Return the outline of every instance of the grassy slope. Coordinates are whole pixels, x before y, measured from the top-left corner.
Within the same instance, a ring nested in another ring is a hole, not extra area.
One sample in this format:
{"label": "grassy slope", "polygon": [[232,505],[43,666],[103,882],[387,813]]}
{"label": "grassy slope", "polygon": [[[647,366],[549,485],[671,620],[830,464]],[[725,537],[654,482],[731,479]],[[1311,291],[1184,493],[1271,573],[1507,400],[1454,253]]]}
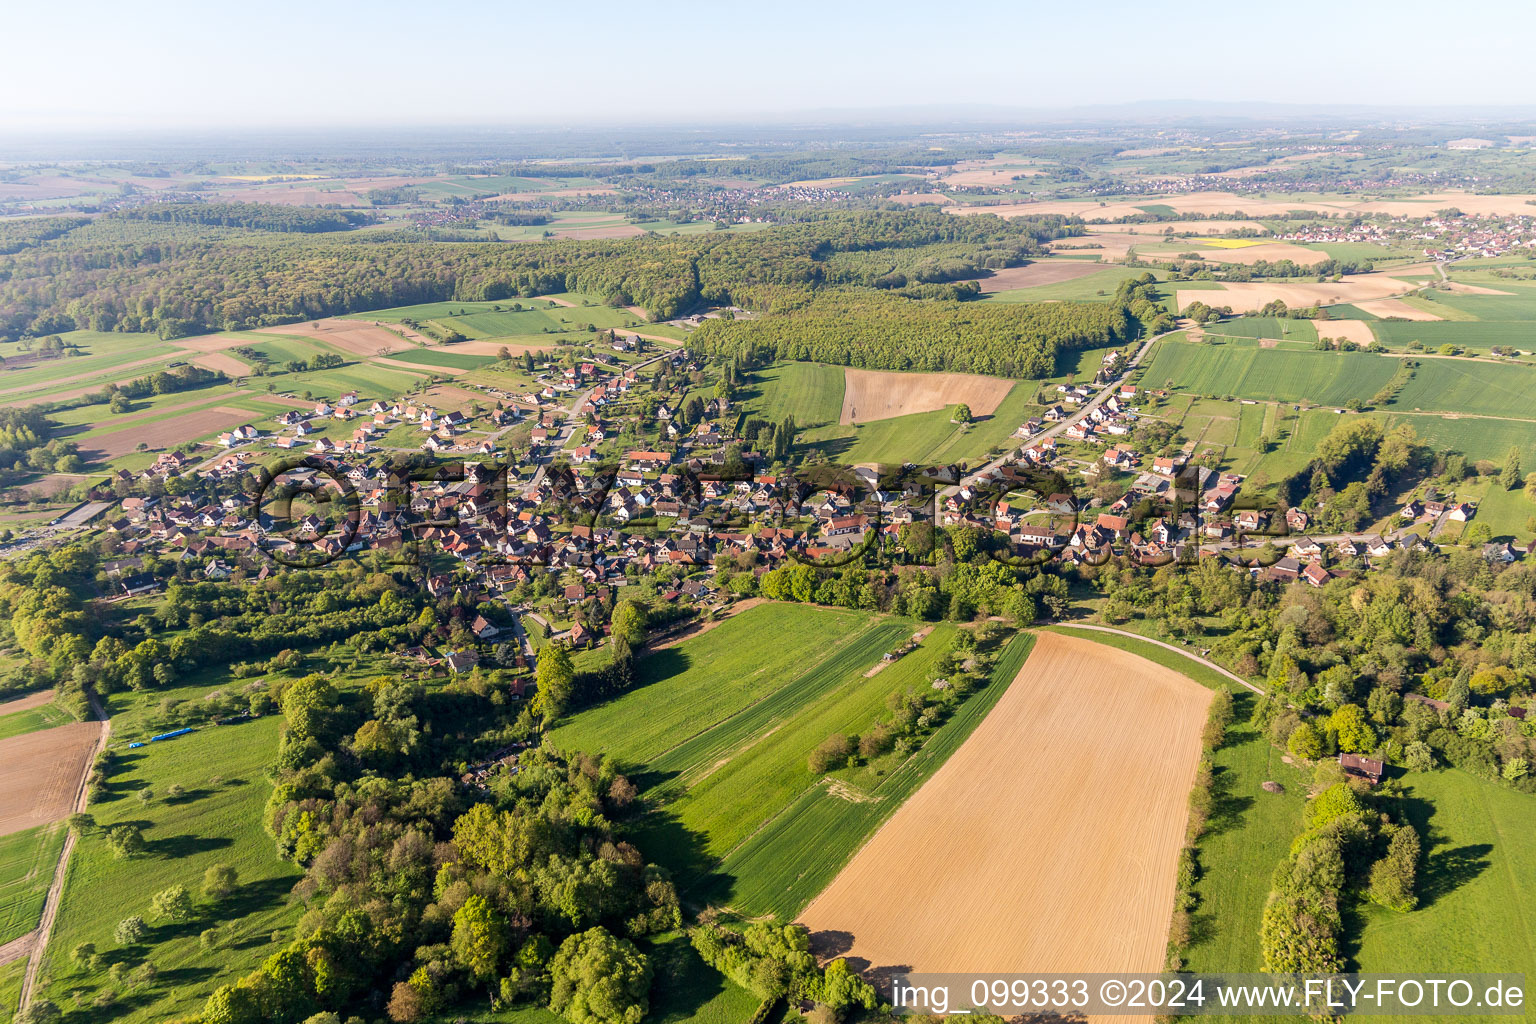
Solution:
{"label": "grassy slope", "polygon": [[66,831],[61,823],[36,827],[0,838],[0,945],[29,932],[38,925],[46,892],[52,881]]}
{"label": "grassy slope", "polygon": [[17,1008],[28,959],[24,957],[4,966],[0,966],[0,1021],[9,1022]]}
{"label": "grassy slope", "polygon": [[850,464],[867,463],[932,463],[979,459],[995,447],[1007,444],[1013,431],[1039,408],[1029,403],[1035,389],[1028,382],[1015,385],[993,414],[964,425],[951,423],[952,408],[885,419],[853,426],[834,426],[806,432],[803,442],[819,447],[835,460]]}
{"label": "grassy slope", "polygon": [[[281,720],[270,717],[245,724],[211,729],[120,756],[107,799],[90,807],[102,826],[135,821],[143,827],[149,851],[134,860],[117,860],[100,836],[83,839],[72,858],[60,911],[43,969],[44,993],[61,1005],[68,1005],[71,992],[81,988],[88,1000],[100,989],[113,987],[104,970],[90,977],[79,975],[68,961],[68,951],[80,941],[94,942],[110,962],[120,957],[152,960],[160,970],[156,985],[124,997],[111,1011],[95,1011],[98,1020],[157,1021],[197,1011],[212,988],[233,981],[255,967],[270,950],[268,936],[295,923],[300,907],[288,905],[284,897],[298,875],[295,867],[279,860],[260,822],[269,787],[262,770],[275,754]],[[177,882],[186,885],[199,901],[194,919],[182,924],[156,923],[147,910],[151,895]],[[240,873],[238,890],[215,907],[200,895],[203,872],[213,863],[229,863]],[[121,950],[111,937],[118,920],[141,913],[152,926],[142,947]],[[215,924],[225,931],[227,940],[212,952],[200,949],[198,933]],[[170,784],[182,784],[188,795],[174,802],[163,795]],[[157,795],[145,805],[131,794],[147,784]]]}
{"label": "grassy slope", "polygon": [[779,688],[795,671],[840,643],[851,642],[872,625],[865,614],[774,603],[753,608],[678,646],[651,654],[639,662],[640,680],[634,689],[603,705],[583,711],[554,730],[551,738],[563,749],[602,750],[630,765],[646,764],[698,732],[707,729]]}
{"label": "grassy slope", "polygon": [[1455,769],[1405,777],[1407,788],[1403,811],[1427,840],[1419,877],[1420,908],[1403,915],[1372,905],[1362,905],[1350,927],[1360,938],[1355,958],[1363,972],[1432,970],[1443,971],[1521,972],[1536,977],[1536,830],[1536,797],[1483,781]]}

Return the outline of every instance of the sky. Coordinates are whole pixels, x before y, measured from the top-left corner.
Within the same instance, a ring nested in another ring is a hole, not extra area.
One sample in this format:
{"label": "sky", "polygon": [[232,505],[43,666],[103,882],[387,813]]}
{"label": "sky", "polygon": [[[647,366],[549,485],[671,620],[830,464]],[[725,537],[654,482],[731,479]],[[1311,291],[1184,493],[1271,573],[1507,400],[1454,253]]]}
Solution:
{"label": "sky", "polygon": [[1371,105],[1536,105],[1527,47],[1536,34],[1536,5],[1523,0],[1486,0],[1463,8],[1436,0],[1292,0],[1286,4],[973,1],[965,3],[777,0],[773,3],[585,0],[581,3],[463,0],[451,4],[272,0],[255,3],[94,0],[9,3],[3,21],[11,43],[0,66],[0,132],[350,126],[720,123],[922,107],[1062,108],[1163,100]]}

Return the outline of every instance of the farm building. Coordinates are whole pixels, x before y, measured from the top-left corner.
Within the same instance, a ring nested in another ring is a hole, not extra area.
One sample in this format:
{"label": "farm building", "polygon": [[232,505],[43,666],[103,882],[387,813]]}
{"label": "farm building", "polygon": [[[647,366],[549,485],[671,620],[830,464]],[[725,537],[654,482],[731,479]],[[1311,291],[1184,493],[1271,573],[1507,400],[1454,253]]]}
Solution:
{"label": "farm building", "polygon": [[1358,754],[1340,754],[1339,762],[1346,774],[1352,777],[1365,779],[1373,785],[1377,784],[1381,781],[1384,771],[1383,761],[1368,758]]}

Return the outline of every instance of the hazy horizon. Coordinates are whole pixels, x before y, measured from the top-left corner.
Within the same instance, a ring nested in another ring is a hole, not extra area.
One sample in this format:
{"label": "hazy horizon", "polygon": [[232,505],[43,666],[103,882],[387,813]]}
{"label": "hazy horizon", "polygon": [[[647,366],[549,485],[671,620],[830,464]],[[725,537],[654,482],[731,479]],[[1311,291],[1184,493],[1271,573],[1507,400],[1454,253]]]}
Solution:
{"label": "hazy horizon", "polygon": [[90,0],[71,6],[23,5],[8,14],[13,39],[34,41],[0,68],[0,130],[15,133],[230,131],[441,126],[527,127],[716,124],[758,120],[854,120],[895,110],[1053,112],[1133,105],[1203,103],[1457,111],[1530,109],[1536,101],[1521,52],[1536,26],[1536,8],[1503,3],[1482,9],[1498,32],[1455,34],[1434,30],[1444,6],[1416,0],[1384,8],[1301,0],[1284,11],[1192,9],[1173,13],[1118,3],[1090,7],[984,2],[966,7],[961,21],[909,3],[883,7],[875,19],[862,10],[796,0],[763,13],[674,0],[644,11],[602,0],[573,15],[542,6],[508,9],[474,0],[449,21],[393,0],[356,10],[279,0],[261,8],[206,8],[159,2],[127,7]]}

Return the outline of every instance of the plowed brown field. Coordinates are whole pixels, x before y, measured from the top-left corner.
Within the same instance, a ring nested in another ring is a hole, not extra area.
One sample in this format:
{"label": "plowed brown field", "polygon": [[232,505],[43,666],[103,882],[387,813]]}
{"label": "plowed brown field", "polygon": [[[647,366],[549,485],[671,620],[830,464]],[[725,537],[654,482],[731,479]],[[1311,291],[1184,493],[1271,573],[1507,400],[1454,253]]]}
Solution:
{"label": "plowed brown field", "polygon": [[42,824],[62,819],[72,813],[86,762],[90,757],[104,726],[103,722],[73,723],[0,741],[0,835],[6,835]]}
{"label": "plowed brown field", "polygon": [[1014,385],[1012,380],[983,376],[953,373],[916,373],[846,368],[844,397],[839,422],[846,425],[941,409],[961,403],[968,403],[974,415],[991,415]]}
{"label": "plowed brown field", "polygon": [[1026,664],[988,717],[935,775],[885,824],[801,917],[819,950],[844,956],[878,976],[894,966],[921,972],[1154,972],[1162,968],[1174,897],[1177,855],[1182,843],[1209,690],[1168,668],[1089,640],[1042,632]]}

